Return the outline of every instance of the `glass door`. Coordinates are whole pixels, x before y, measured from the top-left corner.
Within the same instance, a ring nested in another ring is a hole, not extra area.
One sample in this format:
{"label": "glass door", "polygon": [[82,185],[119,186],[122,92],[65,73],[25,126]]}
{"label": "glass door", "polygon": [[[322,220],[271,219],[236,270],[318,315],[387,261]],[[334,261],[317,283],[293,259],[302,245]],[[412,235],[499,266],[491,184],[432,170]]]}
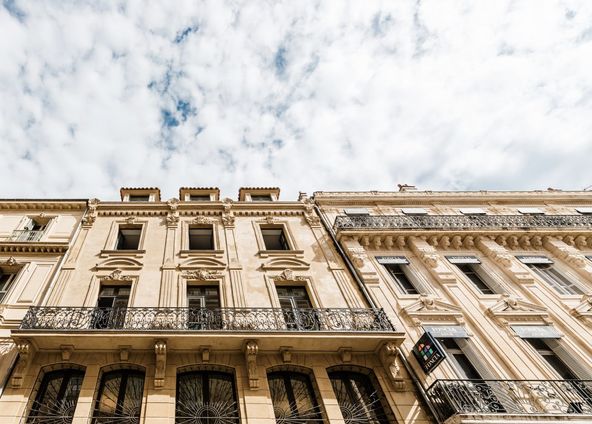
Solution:
{"label": "glass door", "polygon": [[310,301],[306,288],[301,286],[276,287],[282,312],[288,330],[319,330],[319,321]]}
{"label": "glass door", "polygon": [[94,312],[93,323],[93,328],[116,329],[124,327],[127,308],[129,300],[130,290],[130,286],[102,286],[99,295],[97,303],[97,307]]}
{"label": "glass door", "polygon": [[220,329],[222,325],[222,319],[220,311],[219,288],[216,286],[188,286],[187,291],[188,317],[188,328],[196,330],[213,330]]}

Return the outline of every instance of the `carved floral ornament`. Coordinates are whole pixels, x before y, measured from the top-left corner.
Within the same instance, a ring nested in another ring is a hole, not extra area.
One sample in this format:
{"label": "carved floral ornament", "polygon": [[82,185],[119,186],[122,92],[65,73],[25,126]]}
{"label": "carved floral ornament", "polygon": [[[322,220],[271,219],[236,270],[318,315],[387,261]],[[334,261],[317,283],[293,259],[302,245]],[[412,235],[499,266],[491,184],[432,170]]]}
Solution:
{"label": "carved floral ornament", "polygon": [[295,275],[293,270],[292,270],[288,268],[284,270],[278,275],[270,277],[275,281],[305,281],[308,279],[305,277],[301,276],[297,276]]}
{"label": "carved floral ornament", "polygon": [[581,320],[583,323],[589,327],[592,327],[592,294],[587,294],[582,296],[581,302],[574,308],[570,312],[573,316]]}
{"label": "carved floral ornament", "polygon": [[217,222],[217,219],[208,217],[201,215],[197,215],[191,222],[191,224],[202,225],[209,225],[213,224]]}
{"label": "carved floral ornament", "polygon": [[220,271],[214,271],[216,270],[211,271],[206,269],[200,269],[192,271],[187,271],[182,274],[182,277],[189,280],[196,280],[200,281],[213,280],[219,279],[223,277],[224,273]]}
{"label": "carved floral ornament", "polygon": [[448,322],[454,324],[464,324],[464,319],[462,309],[431,295],[420,295],[419,300],[401,309],[401,314],[410,320],[416,326],[420,326],[432,322]]}
{"label": "carved floral ornament", "polygon": [[99,277],[99,280],[104,281],[108,281],[117,282],[122,281],[128,282],[132,280],[132,277],[127,275],[123,275],[121,270],[117,269],[113,270],[109,275]]}
{"label": "carved floral ornament", "polygon": [[547,308],[531,303],[512,295],[504,294],[501,300],[486,310],[486,315],[496,320],[500,325],[505,326],[509,325],[514,322],[539,322],[543,324],[551,324]]}

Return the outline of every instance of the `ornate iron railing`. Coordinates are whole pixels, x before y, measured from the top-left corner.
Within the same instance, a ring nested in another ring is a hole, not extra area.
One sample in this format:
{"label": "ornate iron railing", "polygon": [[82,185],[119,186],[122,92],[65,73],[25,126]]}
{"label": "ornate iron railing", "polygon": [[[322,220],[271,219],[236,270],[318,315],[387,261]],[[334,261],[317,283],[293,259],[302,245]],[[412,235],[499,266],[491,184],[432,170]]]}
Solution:
{"label": "ornate iron railing", "polygon": [[43,235],[44,231],[40,230],[14,230],[9,238],[9,241],[18,242],[32,242],[39,241]]}
{"label": "ornate iron railing", "polygon": [[261,331],[288,331],[375,332],[394,331],[394,327],[382,309],[319,308],[315,309],[245,308],[223,308],[209,309],[179,308],[109,308],[59,307],[30,307],[21,324],[20,329],[71,330],[99,331],[108,330],[153,331],[159,330],[184,331],[234,331],[238,332]]}
{"label": "ornate iron railing", "polygon": [[553,414],[567,414],[592,415],[592,380],[437,380],[427,390],[428,397],[437,412],[439,421],[443,422],[451,416],[459,414],[511,414],[528,415]]}
{"label": "ornate iron railing", "polygon": [[428,230],[432,229],[445,230],[507,229],[553,228],[566,229],[592,229],[592,215],[394,215],[366,216],[337,216],[335,222],[335,228],[339,230],[354,229],[419,229]]}

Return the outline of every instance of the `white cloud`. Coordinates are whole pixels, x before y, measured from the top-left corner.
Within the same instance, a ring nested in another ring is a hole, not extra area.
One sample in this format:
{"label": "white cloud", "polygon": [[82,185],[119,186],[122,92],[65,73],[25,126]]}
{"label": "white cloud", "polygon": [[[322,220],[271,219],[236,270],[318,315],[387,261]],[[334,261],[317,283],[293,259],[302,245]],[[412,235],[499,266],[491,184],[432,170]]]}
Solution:
{"label": "white cloud", "polygon": [[166,198],[175,196],[180,185],[220,185],[224,196],[235,197],[239,185],[280,185],[285,199],[294,199],[299,190],[348,189],[392,189],[404,181],[428,189],[525,189],[553,187],[582,188],[592,183],[589,162],[592,152],[592,4],[587,1],[376,1],[192,2],[70,2],[56,1],[22,2],[5,0],[0,10],[0,98],[0,154],[5,160],[0,175],[0,197],[85,197],[116,198],[119,186],[158,185]]}

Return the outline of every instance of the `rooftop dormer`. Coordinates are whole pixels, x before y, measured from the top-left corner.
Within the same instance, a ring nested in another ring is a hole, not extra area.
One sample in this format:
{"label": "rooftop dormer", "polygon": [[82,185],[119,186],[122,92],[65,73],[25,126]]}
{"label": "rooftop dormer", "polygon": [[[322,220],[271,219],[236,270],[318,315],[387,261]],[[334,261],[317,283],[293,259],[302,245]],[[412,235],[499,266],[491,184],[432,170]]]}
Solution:
{"label": "rooftop dormer", "polygon": [[120,189],[120,194],[122,202],[160,202],[160,189],[156,187],[147,187],[137,188],[125,187]]}
{"label": "rooftop dormer", "polygon": [[242,187],[239,191],[239,201],[264,202],[270,202],[279,200],[280,190],[278,187]]}
{"label": "rooftop dormer", "polygon": [[215,187],[182,187],[179,191],[179,200],[184,201],[201,202],[218,201],[219,200],[220,192],[219,188]]}

